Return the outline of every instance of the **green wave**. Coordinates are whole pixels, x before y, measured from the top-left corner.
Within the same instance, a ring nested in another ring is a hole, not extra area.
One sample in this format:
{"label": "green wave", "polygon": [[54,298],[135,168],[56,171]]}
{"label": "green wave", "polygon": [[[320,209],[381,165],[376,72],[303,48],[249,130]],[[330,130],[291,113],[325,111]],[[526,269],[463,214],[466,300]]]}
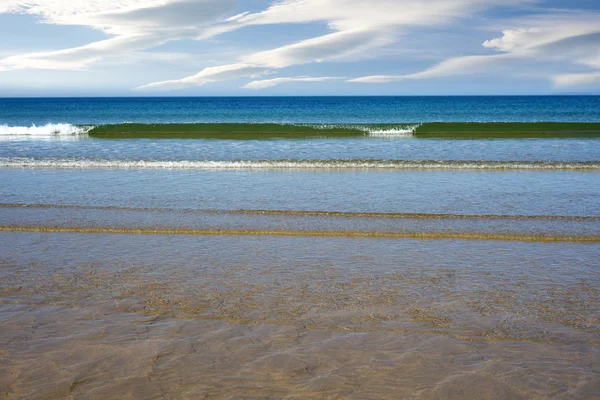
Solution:
{"label": "green wave", "polygon": [[390,137],[413,136],[419,138],[471,139],[510,138],[600,138],[600,123],[569,123],[547,122],[524,123],[516,122],[504,123],[488,122],[482,123],[453,122],[380,124],[289,124],[267,123],[181,123],[149,124],[131,123],[97,126],[90,129],[88,135],[95,138],[118,139],[150,138],[181,139],[220,139],[239,140],[262,139],[295,139],[361,137],[367,136]]}
{"label": "green wave", "polygon": [[416,129],[415,136],[421,137],[444,138],[455,138],[459,139],[466,138],[555,138],[600,138],[600,123],[567,123],[547,122],[525,123],[512,123],[431,123],[423,124]]}
{"label": "green wave", "polygon": [[143,138],[204,139],[228,139],[232,140],[267,139],[279,138],[288,139],[295,139],[321,137],[332,137],[330,138],[364,136],[368,133],[353,126],[333,125],[329,126],[321,125],[265,124],[237,123],[214,123],[168,124],[145,124],[130,123],[114,125],[104,125],[92,128],[87,134],[92,137],[116,139]]}

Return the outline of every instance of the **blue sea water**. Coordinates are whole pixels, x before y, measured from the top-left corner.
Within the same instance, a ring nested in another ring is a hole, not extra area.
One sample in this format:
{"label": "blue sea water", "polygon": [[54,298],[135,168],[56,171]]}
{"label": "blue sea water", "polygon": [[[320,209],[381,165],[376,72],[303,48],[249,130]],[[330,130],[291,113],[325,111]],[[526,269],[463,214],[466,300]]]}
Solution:
{"label": "blue sea water", "polygon": [[272,122],[305,123],[386,123],[453,122],[529,122],[546,121],[569,122],[600,122],[600,96],[442,96],[438,97],[269,97],[119,98],[34,98],[0,99],[0,125],[23,126],[42,125],[50,123],[95,124],[134,122],[152,123],[197,122]]}
{"label": "blue sea water", "polygon": [[[82,125],[133,122],[421,123],[429,121],[600,122],[600,97],[360,97],[68,99],[0,99],[0,336],[10,368],[16,365],[12,387],[21,387],[25,370],[38,386],[40,365],[60,374],[68,384],[61,393],[53,383],[51,397],[111,388],[127,395],[136,382],[152,382],[163,374],[179,388],[184,381],[196,385],[203,370],[222,387],[241,388],[243,395],[290,396],[276,388],[289,370],[297,387],[314,387],[317,394],[351,393],[374,398],[373,386],[396,388],[417,381],[413,397],[427,397],[425,390],[448,384],[457,396],[476,398],[462,389],[481,379],[482,393],[514,398],[597,398],[600,344],[600,138],[477,139],[425,139],[406,134],[329,139],[222,140],[218,139],[101,139],[88,136]],[[160,396],[164,386],[158,385],[143,395]],[[365,376],[366,385],[359,385],[356,376]],[[347,391],[348,384],[365,391]],[[305,337],[316,334],[313,345]]]}
{"label": "blue sea water", "polygon": [[[280,140],[150,139],[107,140],[90,138],[78,131],[76,125],[134,122],[157,123],[186,122],[398,123],[414,123],[432,121],[526,121],[600,122],[600,96],[490,96],[486,97],[303,97],[203,98],[88,98],[0,99],[0,203],[45,203],[108,206],[231,209],[247,208],[262,209],[520,215],[597,215],[600,208],[598,179],[600,168],[600,139],[514,139],[468,140],[423,139],[410,136]],[[62,135],[51,134],[53,129],[61,129]]]}

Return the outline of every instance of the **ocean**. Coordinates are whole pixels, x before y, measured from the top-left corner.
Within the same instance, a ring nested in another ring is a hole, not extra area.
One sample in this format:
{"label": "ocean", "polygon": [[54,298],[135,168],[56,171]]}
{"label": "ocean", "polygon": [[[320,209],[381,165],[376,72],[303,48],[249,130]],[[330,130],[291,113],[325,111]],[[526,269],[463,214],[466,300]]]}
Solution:
{"label": "ocean", "polygon": [[0,99],[0,382],[16,397],[160,398],[210,397],[395,398],[595,398],[600,387],[600,96],[489,96],[485,97],[250,97],[228,98],[46,98]]}
{"label": "ocean", "polygon": [[598,122],[600,96],[441,96],[437,97],[223,97],[107,98],[30,98],[0,99],[0,123],[15,126],[45,125],[50,123],[93,124],[114,124],[130,122],[153,123],[227,122],[256,123],[260,122],[293,123],[326,123],[353,124],[447,122],[537,122],[541,121],[570,122]]}

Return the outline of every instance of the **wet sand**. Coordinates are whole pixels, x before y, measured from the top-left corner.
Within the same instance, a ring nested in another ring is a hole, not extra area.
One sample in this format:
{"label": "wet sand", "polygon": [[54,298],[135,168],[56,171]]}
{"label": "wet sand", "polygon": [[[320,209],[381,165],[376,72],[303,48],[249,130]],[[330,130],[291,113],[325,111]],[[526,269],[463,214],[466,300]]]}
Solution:
{"label": "wet sand", "polygon": [[0,232],[0,392],[4,398],[290,398],[589,399],[596,398],[600,388],[600,275],[598,243],[459,240],[426,240],[341,237],[215,236]]}
{"label": "wet sand", "polygon": [[600,242],[600,216],[533,215],[491,215],[368,213],[315,212],[296,210],[185,210],[154,208],[136,208],[52,205],[0,204],[0,231],[42,232],[51,233],[100,233],[184,235],[227,235],[356,237],[492,240]]}
{"label": "wet sand", "polygon": [[413,333],[396,334],[383,332],[359,333],[334,330],[314,330],[289,326],[250,325],[219,321],[201,321],[110,311],[94,307],[79,308],[48,306],[2,305],[0,309],[3,348],[0,384],[4,398],[136,398],[392,398],[469,399],[596,398],[598,385],[598,350],[579,344],[551,345],[547,343],[500,341],[468,341],[442,336]]}

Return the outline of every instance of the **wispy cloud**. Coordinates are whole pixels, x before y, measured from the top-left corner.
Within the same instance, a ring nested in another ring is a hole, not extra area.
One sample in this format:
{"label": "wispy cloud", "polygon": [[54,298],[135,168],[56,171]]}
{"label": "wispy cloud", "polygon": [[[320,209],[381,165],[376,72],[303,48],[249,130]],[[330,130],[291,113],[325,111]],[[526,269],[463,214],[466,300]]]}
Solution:
{"label": "wispy cloud", "polygon": [[[141,62],[179,60],[192,60],[180,51],[172,51],[164,45],[168,42],[183,40],[205,40],[223,34],[258,26],[304,24],[320,25],[329,29],[326,33],[268,48],[261,39],[253,46],[262,50],[218,57],[224,63],[216,63],[200,58],[193,63],[207,66],[197,73],[179,78],[152,82],[136,88],[144,90],[176,90],[218,82],[243,79],[242,88],[259,89],[291,82],[319,82],[340,78],[301,76],[271,76],[285,74],[284,70],[293,66],[294,74],[305,64],[367,59],[387,49],[403,50],[407,42],[403,39],[426,29],[451,30],[463,21],[476,21],[473,17],[499,6],[506,7],[537,3],[540,7],[529,9],[527,17],[493,21],[494,28],[499,27],[497,36],[490,35],[472,55],[450,57],[426,68],[417,68],[411,73],[405,73],[405,64],[397,63],[403,70],[390,71],[388,63],[384,74],[378,74],[378,65],[371,63],[369,72],[348,82],[377,83],[442,78],[456,75],[479,74],[514,76],[520,73],[543,77],[558,87],[597,85],[600,65],[600,12],[588,11],[543,10],[543,0],[338,0],[274,0],[262,10],[255,12],[243,11],[244,2],[236,0],[0,0],[0,13],[17,13],[31,15],[43,24],[84,26],[103,32],[106,39],[67,49],[0,56],[0,71],[31,69],[66,70],[84,70],[98,62]],[[445,54],[450,54],[454,48],[451,42]],[[161,46],[156,53],[147,51]]]}
{"label": "wispy cloud", "polygon": [[[581,65],[600,70],[600,26],[597,22],[600,18],[600,13],[557,12],[526,19],[520,19],[513,22],[524,26],[517,28],[504,30],[501,37],[490,39],[482,43],[483,47],[495,50],[501,54],[454,57],[419,72],[401,75],[372,75],[349,80],[350,82],[381,83],[415,79],[437,78],[465,74],[517,70],[527,65],[539,63],[558,62],[562,64]],[[558,86],[593,84],[597,83],[596,72],[573,74],[558,74],[548,76]]]}
{"label": "wispy cloud", "polygon": [[310,77],[302,76],[300,77],[284,77],[262,80],[256,80],[249,83],[243,86],[243,88],[248,89],[263,89],[275,86],[282,84],[296,82],[323,82],[327,81],[340,80],[345,79],[341,77]]}
{"label": "wispy cloud", "polygon": [[138,90],[158,89],[165,90],[175,90],[191,86],[200,86],[208,83],[234,79],[245,77],[257,77],[267,72],[266,68],[257,66],[250,64],[231,64],[221,66],[204,68],[199,74],[176,80],[157,82],[135,88]]}
{"label": "wispy cloud", "polygon": [[[391,44],[397,41],[402,31],[415,26],[427,26],[446,23],[450,21],[499,4],[512,4],[526,2],[522,0],[507,0],[503,1],[489,0],[432,0],[427,2],[415,1],[381,0],[367,2],[360,0],[288,0],[276,4],[261,12],[242,14],[226,21],[220,32],[237,29],[251,25],[282,24],[318,22],[324,22],[335,32],[277,48],[240,57],[236,64],[252,65],[257,69],[263,68],[265,72],[295,65],[332,60],[350,55],[362,54],[367,57],[369,50]],[[196,80],[192,76],[181,79],[155,83],[143,86],[144,89],[152,88],[183,87],[207,83],[204,79]],[[203,76],[209,71],[202,71],[196,76]]]}
{"label": "wispy cloud", "polygon": [[511,61],[512,55],[495,55],[491,56],[471,56],[450,58],[428,69],[411,74],[403,75],[375,75],[351,79],[347,82],[372,83],[386,83],[404,80],[433,78],[464,74],[470,74],[494,64],[498,65],[501,62]]}
{"label": "wispy cloud", "polygon": [[140,51],[165,42],[165,40],[158,37],[146,35],[139,36],[119,36],[105,40],[91,43],[87,45],[69,49],[47,52],[39,52],[7,57],[0,61],[7,69],[23,69],[27,68],[67,70],[84,69],[90,64],[101,60],[105,58],[136,51]]}
{"label": "wispy cloud", "polygon": [[552,79],[554,83],[557,87],[566,87],[589,86],[593,86],[600,85],[600,71],[598,72],[585,73],[573,74],[562,74],[554,75]]}
{"label": "wispy cloud", "polygon": [[185,39],[196,39],[202,37],[206,29],[216,23],[234,7],[236,0],[27,0],[4,0],[4,5],[0,4],[0,12],[8,12],[35,15],[47,24],[64,25],[81,25],[102,31],[113,37],[79,47],[55,51],[29,53],[0,59],[0,66],[6,69],[82,69],[105,58],[125,55],[133,51],[140,51],[155,47],[170,41]]}

